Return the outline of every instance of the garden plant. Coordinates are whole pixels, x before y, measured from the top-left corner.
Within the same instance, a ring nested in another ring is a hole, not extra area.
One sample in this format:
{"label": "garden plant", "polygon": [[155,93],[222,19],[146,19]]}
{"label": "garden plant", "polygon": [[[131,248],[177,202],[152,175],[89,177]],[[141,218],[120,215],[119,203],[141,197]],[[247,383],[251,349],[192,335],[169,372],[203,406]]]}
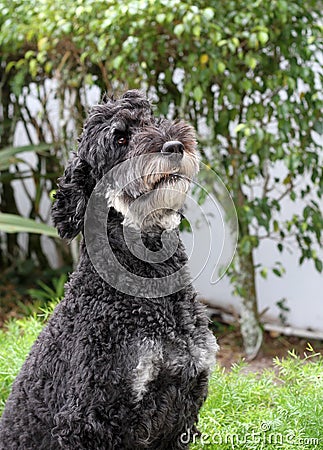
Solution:
{"label": "garden plant", "polygon": [[[115,92],[138,87],[148,92],[160,114],[174,118],[181,117],[191,122],[197,128],[203,161],[221,176],[234,200],[239,217],[239,238],[236,256],[228,273],[235,293],[241,300],[241,330],[247,355],[251,357],[257,353],[262,341],[256,289],[256,274],[266,278],[269,270],[279,277],[285,273],[280,260],[270,269],[254,262],[254,251],[266,239],[273,239],[281,253],[294,245],[300,252],[299,263],[312,259],[317,271],[322,272],[322,262],[317,251],[320,244],[323,221],[319,203],[322,193],[322,148],[317,137],[322,131],[322,100],[319,64],[322,47],[321,2],[293,0],[253,1],[163,1],[141,0],[121,2],[100,0],[50,1],[0,0],[0,48],[2,117],[0,162],[1,166],[1,212],[19,215],[13,186],[18,181],[25,191],[31,219],[44,222],[47,218],[40,205],[55,187],[55,182],[79,132],[89,101],[89,92]],[[10,264],[16,257],[32,257],[41,265],[49,264],[39,234],[30,234],[25,255],[21,250],[16,232],[10,225],[11,216],[0,216],[0,228],[7,233],[2,238],[0,259],[2,265]],[[69,252],[58,239],[54,239],[60,259],[70,258]],[[12,148],[18,133],[24,135],[29,148]],[[289,201],[299,208],[288,217],[282,215]],[[31,165],[22,150],[33,152],[35,163]],[[38,103],[35,111],[30,107],[30,96]],[[33,182],[32,191],[27,187],[26,180]],[[207,170],[201,175],[207,185]],[[51,107],[54,103],[57,107],[54,114]],[[48,229],[43,229],[43,233],[53,233]]]}

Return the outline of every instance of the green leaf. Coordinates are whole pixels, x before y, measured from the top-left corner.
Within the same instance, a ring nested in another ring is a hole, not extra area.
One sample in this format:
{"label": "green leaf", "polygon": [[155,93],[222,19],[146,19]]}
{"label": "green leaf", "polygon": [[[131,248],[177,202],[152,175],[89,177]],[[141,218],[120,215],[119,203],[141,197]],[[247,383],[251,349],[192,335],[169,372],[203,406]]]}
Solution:
{"label": "green leaf", "polygon": [[267,268],[263,268],[262,270],[261,268],[260,274],[262,278],[267,279],[268,274],[268,270]]}
{"label": "green leaf", "polygon": [[219,61],[217,65],[217,70],[218,68],[219,73],[224,73],[224,72],[226,68],[225,64],[221,61]]}
{"label": "green leaf", "polygon": [[57,231],[54,227],[41,223],[35,221],[31,219],[26,218],[16,215],[12,214],[0,213],[0,231],[8,233],[18,233],[23,232],[41,234],[46,235],[52,237],[58,237]]}
{"label": "green leaf", "polygon": [[297,197],[295,192],[293,191],[291,191],[290,195],[290,199],[293,201],[295,201]]}
{"label": "green leaf", "polygon": [[174,28],[174,32],[176,36],[180,37],[184,32],[185,28],[183,24],[181,23],[179,24],[177,24]]}
{"label": "green leaf", "polygon": [[221,47],[227,44],[228,40],[227,42],[227,39],[223,39],[219,41],[218,40],[217,46],[220,47]]}
{"label": "green leaf", "polygon": [[313,129],[320,135],[322,135],[323,133],[323,120],[321,119],[317,120],[316,120],[313,126]]}
{"label": "green leaf", "polygon": [[259,44],[258,37],[257,39],[257,34],[253,33],[252,33],[249,38],[248,43],[251,48],[258,48]]}
{"label": "green leaf", "polygon": [[277,220],[274,220],[273,223],[273,228],[274,232],[278,232],[279,230],[279,225]]}
{"label": "green leaf", "polygon": [[323,266],[322,260],[321,260],[317,258],[314,261],[315,266],[316,270],[320,273],[322,272]]}
{"label": "green leaf", "polygon": [[113,60],[112,64],[113,68],[118,69],[119,69],[119,68],[123,62],[124,59],[123,55],[119,55]]}
{"label": "green leaf", "polygon": [[254,70],[256,67],[258,62],[256,58],[253,57],[248,54],[245,59],[246,64],[250,69]]}
{"label": "green leaf", "polygon": [[246,124],[242,123],[239,124],[235,127],[234,132],[237,133],[241,131],[245,128],[246,128]]}
{"label": "green leaf", "polygon": [[233,37],[231,40],[231,41],[235,47],[236,48],[238,48],[240,44],[240,42],[238,38],[237,37]]}
{"label": "green leaf", "polygon": [[166,14],[162,13],[158,14],[156,16],[156,21],[160,24],[164,23],[166,18]]}
{"label": "green leaf", "polygon": [[38,66],[37,61],[36,59],[31,59],[29,62],[29,70],[32,77],[35,78],[37,74],[38,70]]}
{"label": "green leaf", "polygon": [[10,165],[19,161],[15,157],[17,154],[25,152],[35,152],[37,153],[50,150],[52,144],[40,143],[42,144],[16,147],[6,147],[0,150],[0,170],[4,170],[8,169]]}
{"label": "green leaf", "polygon": [[201,87],[200,86],[196,86],[193,91],[193,94],[194,98],[197,102],[201,102],[203,98],[203,91]]}
{"label": "green leaf", "polygon": [[24,56],[26,60],[30,59],[35,56],[35,51],[31,50],[28,50],[25,54]]}
{"label": "green leaf", "polygon": [[195,25],[193,28],[193,35],[196,37],[200,37],[202,29],[201,28],[199,25]]}
{"label": "green leaf", "polygon": [[269,37],[268,33],[264,32],[265,31],[261,31],[259,32],[258,32],[257,36],[259,41],[262,45],[266,44],[269,39]]}
{"label": "green leaf", "polygon": [[249,254],[251,252],[252,248],[251,242],[250,240],[250,236],[244,236],[241,241],[241,252],[244,254]]}
{"label": "green leaf", "polygon": [[209,19],[209,21],[213,19],[214,15],[215,14],[213,9],[208,7],[203,10],[203,15],[208,21]]}
{"label": "green leaf", "polygon": [[272,270],[275,275],[279,277],[283,276],[282,275],[280,271],[281,270],[276,269],[278,268],[273,268]]}

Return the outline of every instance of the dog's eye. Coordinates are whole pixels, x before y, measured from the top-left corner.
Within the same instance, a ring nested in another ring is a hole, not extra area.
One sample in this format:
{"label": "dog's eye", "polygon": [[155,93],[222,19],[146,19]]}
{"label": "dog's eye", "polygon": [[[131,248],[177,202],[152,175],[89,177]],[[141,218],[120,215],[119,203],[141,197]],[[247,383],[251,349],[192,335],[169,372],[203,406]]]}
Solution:
{"label": "dog's eye", "polygon": [[121,146],[127,145],[128,141],[127,137],[125,136],[120,136],[122,137],[118,137],[117,140],[117,144]]}

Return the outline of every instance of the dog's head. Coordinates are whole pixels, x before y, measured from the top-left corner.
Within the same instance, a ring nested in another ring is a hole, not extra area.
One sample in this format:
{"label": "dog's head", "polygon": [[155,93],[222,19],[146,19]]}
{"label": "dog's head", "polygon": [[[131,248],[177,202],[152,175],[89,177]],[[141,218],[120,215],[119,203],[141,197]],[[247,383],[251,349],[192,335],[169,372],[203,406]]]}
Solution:
{"label": "dog's head", "polygon": [[61,237],[73,238],[82,230],[87,202],[94,188],[100,181],[106,182],[106,194],[109,206],[123,214],[125,223],[139,228],[148,224],[166,228],[175,226],[174,215],[182,206],[191,180],[198,170],[198,159],[196,153],[196,143],[194,129],[183,121],[175,122],[155,118],[149,101],[139,91],[133,90],[127,92],[119,99],[105,97],[100,105],[93,107],[84,125],[83,132],[79,139],[78,152],[68,164],[63,177],[59,181],[52,212],[53,219]]}

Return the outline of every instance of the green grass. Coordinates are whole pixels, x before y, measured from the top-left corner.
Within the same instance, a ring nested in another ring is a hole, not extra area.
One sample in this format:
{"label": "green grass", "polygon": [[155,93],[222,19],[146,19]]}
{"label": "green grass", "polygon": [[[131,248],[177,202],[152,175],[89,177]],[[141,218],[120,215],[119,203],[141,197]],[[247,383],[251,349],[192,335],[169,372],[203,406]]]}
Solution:
{"label": "green grass", "polygon": [[243,365],[235,366],[231,372],[225,373],[220,367],[214,372],[210,383],[209,396],[200,414],[199,429],[202,433],[202,438],[196,441],[196,445],[192,445],[191,449],[198,450],[202,448],[213,449],[243,449],[247,450],[296,449],[323,449],[323,358],[319,355],[315,357],[310,356],[304,361],[291,352],[289,358],[281,361],[275,360],[278,371],[266,371],[261,374],[250,373],[246,374],[242,373]]}
{"label": "green grass", "polygon": [[51,313],[56,303],[54,302],[48,305],[39,316],[34,315],[23,319],[15,320],[8,322],[5,329],[0,329],[0,414],[1,414],[12,384],[22,365],[32,345],[42,329],[45,321]]}
{"label": "green grass", "polygon": [[32,345],[42,328],[42,324],[36,317],[25,319],[8,322],[7,331],[0,330],[0,411],[2,411],[5,401],[9,393],[11,385],[24,361]]}
{"label": "green grass", "polygon": [[[211,378],[208,398],[200,414],[199,429],[202,433],[201,439],[196,439],[196,443],[190,446],[191,450],[212,449],[243,449],[248,450],[297,449],[323,449],[323,358],[319,355],[315,356],[313,350],[309,349],[311,355],[304,360],[291,353],[288,359],[274,361],[278,369],[257,374],[243,372],[244,364],[236,365],[229,373],[217,367]],[[35,316],[21,320],[10,321],[6,330],[0,330],[0,411],[2,410],[13,380],[18,372],[33,342],[41,330],[44,321],[51,309],[40,318]]]}

